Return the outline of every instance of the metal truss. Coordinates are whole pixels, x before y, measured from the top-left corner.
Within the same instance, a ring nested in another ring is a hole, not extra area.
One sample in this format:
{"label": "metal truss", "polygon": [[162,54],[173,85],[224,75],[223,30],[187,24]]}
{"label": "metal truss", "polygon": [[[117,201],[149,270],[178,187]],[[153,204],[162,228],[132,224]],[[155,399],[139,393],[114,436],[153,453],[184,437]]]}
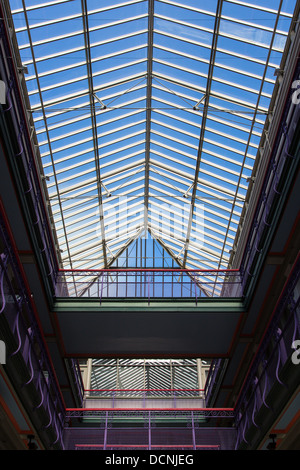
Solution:
{"label": "metal truss", "polygon": [[69,420],[75,418],[90,418],[103,420],[121,418],[137,418],[149,420],[149,418],[154,421],[160,418],[189,420],[193,419],[202,421],[203,419],[222,418],[227,418],[234,419],[235,415],[234,410],[230,408],[211,409],[207,408],[195,409],[153,409],[149,410],[133,409],[94,409],[83,408],[79,409],[66,409],[66,419]]}
{"label": "metal truss", "polygon": [[110,267],[129,245],[139,237],[151,235],[169,252],[180,267],[194,269],[227,269],[243,209],[265,122],[271,112],[269,108],[279,66],[291,26],[296,0],[267,8],[257,2],[238,2],[231,0],[204,2],[161,0],[133,0],[98,3],[93,0],[76,0],[57,3],[37,2],[33,5],[10,1],[22,61],[28,72],[25,76],[40,152],[41,163],[47,183],[51,220],[56,232],[63,269],[100,269]]}

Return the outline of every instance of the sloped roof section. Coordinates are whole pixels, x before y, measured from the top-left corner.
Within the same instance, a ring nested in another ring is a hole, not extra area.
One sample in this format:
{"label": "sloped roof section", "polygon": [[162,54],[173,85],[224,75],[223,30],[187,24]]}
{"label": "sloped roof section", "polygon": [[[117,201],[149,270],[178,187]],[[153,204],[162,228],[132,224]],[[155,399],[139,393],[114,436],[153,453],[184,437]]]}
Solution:
{"label": "sloped roof section", "polygon": [[44,172],[47,182],[53,225],[56,231],[64,269],[98,269],[110,267],[121,253],[135,240],[149,234],[170,252],[180,267],[195,269],[222,269],[227,267],[265,121],[276,77],[289,30],[296,1],[263,0],[239,2],[234,0],[188,1],[158,0],[139,1],[77,0],[62,1],[11,0],[11,7],[23,64],[27,69],[26,78]]}
{"label": "sloped roof section", "polygon": [[[165,396],[167,391],[177,389],[178,394],[187,396],[195,394],[199,388],[197,366],[197,359],[122,359],[93,359],[93,364],[91,378],[91,387],[95,392],[95,396],[101,391],[102,393],[110,389],[126,390],[127,395],[135,396],[144,396],[140,393],[146,389],[153,392],[154,396]],[[108,391],[107,395],[111,396]]]}

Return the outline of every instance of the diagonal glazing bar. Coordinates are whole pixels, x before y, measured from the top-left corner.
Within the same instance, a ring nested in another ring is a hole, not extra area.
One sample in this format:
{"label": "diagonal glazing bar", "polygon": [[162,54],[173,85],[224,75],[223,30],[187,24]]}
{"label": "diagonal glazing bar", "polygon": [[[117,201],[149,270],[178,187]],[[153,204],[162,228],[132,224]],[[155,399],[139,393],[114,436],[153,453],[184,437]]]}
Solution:
{"label": "diagonal glazing bar", "polygon": [[102,238],[101,236],[102,244],[102,248],[104,260],[104,266],[107,267],[107,258],[105,240],[102,201],[101,175],[100,174],[100,163],[98,143],[97,126],[95,111],[95,94],[93,84],[93,75],[91,57],[90,41],[89,32],[88,13],[87,0],[81,0],[84,35],[85,49],[87,66],[89,93],[92,128],[94,149],[95,163],[97,183],[98,201],[99,205],[99,214],[101,230]]}
{"label": "diagonal glazing bar", "polygon": [[186,239],[183,260],[183,266],[186,266],[191,228],[197,189],[203,145],[207,117],[208,111],[209,99],[212,81],[215,58],[217,47],[218,33],[220,25],[223,0],[218,0],[215,17],[214,29],[212,42],[210,59],[205,96],[204,106],[201,127],[199,144],[197,156],[197,160],[193,185],[191,201],[189,226],[188,226]]}
{"label": "diagonal glazing bar", "polygon": [[[150,227],[149,228],[149,232],[151,235],[162,247],[176,262],[179,266],[180,268],[184,269],[183,263],[182,262],[164,241],[158,235],[161,232],[155,233],[157,232]],[[187,272],[187,275],[198,287],[207,297],[210,297],[210,293],[203,287],[195,275],[192,273]]]}
{"label": "diagonal glazing bar", "polygon": [[154,18],[154,0],[148,0],[148,38],[147,61],[147,85],[146,108],[146,121],[145,164],[145,184],[144,207],[144,221],[145,237],[148,231],[148,216],[149,194],[149,176],[150,154],[151,126],[151,115],[152,95],[153,51],[153,40]]}
{"label": "diagonal glazing bar", "polygon": [[239,179],[236,188],[236,192],[230,216],[229,218],[227,230],[225,235],[222,249],[221,256],[218,267],[219,269],[221,264],[221,259],[224,252],[229,230],[230,225],[235,205],[236,205],[237,193],[239,188],[247,153],[253,133],[253,129],[255,125],[257,112],[258,112],[259,104],[262,95],[262,91],[264,86],[264,82],[267,72],[271,55],[273,50],[273,46],[279,20],[280,19],[283,0],[281,0],[279,5],[275,22],[269,47],[268,55],[266,61],[262,79],[259,92],[257,98],[256,108],[253,117],[250,130],[249,131],[248,140],[245,151],[245,155],[242,162],[241,166]]}
{"label": "diagonal glazing bar", "polygon": [[[50,139],[46,114],[44,107],[44,105],[40,82],[38,75],[37,65],[35,59],[35,54],[34,49],[32,43],[31,31],[25,3],[25,0],[22,0],[23,9],[30,46],[31,53],[36,79],[38,85],[38,89],[41,105],[42,113],[49,150],[50,157],[52,166],[54,171],[54,176],[56,188],[56,191],[58,195],[58,200],[60,211],[59,211],[63,227],[65,237],[68,256],[67,259],[70,267],[72,267],[72,262],[70,248],[68,244],[67,235],[62,207],[62,203],[59,195],[58,182],[55,170],[53,155],[52,147]],[[54,220],[51,220],[52,225]],[[59,249],[59,247],[56,248]]]}

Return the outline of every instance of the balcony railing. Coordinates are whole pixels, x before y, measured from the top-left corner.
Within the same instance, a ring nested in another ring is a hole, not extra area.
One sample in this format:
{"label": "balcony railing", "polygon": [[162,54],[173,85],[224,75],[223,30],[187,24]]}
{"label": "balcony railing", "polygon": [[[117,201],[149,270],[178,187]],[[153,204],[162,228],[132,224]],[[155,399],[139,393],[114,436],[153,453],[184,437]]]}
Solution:
{"label": "balcony railing", "polygon": [[0,106],[0,117],[1,133],[3,133],[4,152],[10,160],[12,175],[19,186],[20,204],[24,214],[28,219],[28,230],[32,238],[35,250],[42,270],[48,281],[48,286],[52,295],[56,272],[58,268],[57,253],[55,246],[53,232],[49,220],[49,210],[46,206],[46,198],[45,183],[40,176],[41,170],[38,165],[38,147],[35,133],[30,130],[35,128],[32,118],[26,110],[31,109],[24,80],[19,80],[18,67],[21,59],[16,57],[17,51],[7,39],[5,21],[0,21],[0,39],[6,56],[10,59],[3,62],[4,66],[1,70],[1,79],[7,84],[6,91],[6,104]]}
{"label": "balcony railing", "polygon": [[272,409],[269,398],[276,388],[277,394],[285,392],[292,395],[294,389],[299,383],[299,374],[298,369],[300,365],[293,363],[294,342],[300,340],[300,259],[298,259],[288,283],[274,313],[270,324],[251,367],[235,409],[237,419],[236,424],[238,432],[237,448],[242,445],[251,445],[248,435],[250,428],[260,429],[263,425],[261,410],[267,410],[271,413],[278,411]]}
{"label": "balcony railing", "polygon": [[49,437],[55,435],[49,447],[56,448],[63,448],[62,434],[64,423],[65,409],[64,404],[40,329],[35,316],[34,308],[27,290],[14,252],[6,225],[1,205],[0,206],[0,295],[1,299],[0,308],[0,325],[5,333],[4,340],[7,347],[7,354],[5,366],[17,388],[21,387],[25,397],[24,389],[31,397],[29,405],[34,416],[44,421],[44,431],[49,430]]}
{"label": "balcony railing", "polygon": [[[268,153],[271,149],[270,144],[266,145],[265,149],[261,149],[263,153],[263,159],[270,158],[266,172],[254,215],[240,266],[240,271],[243,276],[242,283],[242,290],[245,295],[250,295],[247,291],[248,287],[252,279],[257,279],[256,272],[268,248],[267,243],[271,238],[272,232],[276,226],[274,222],[274,216],[277,210],[282,206],[286,191],[291,183],[291,174],[296,174],[298,166],[298,159],[295,155],[295,150],[298,144],[298,138],[295,134],[295,129],[299,120],[300,114],[300,110],[299,106],[289,104],[292,102],[291,95],[293,91],[291,87],[284,111],[281,117],[281,124],[278,130],[271,154],[269,158]],[[294,74],[294,80],[297,80],[300,72],[300,65],[299,61]]]}
{"label": "balcony railing", "polygon": [[177,269],[129,268],[119,269],[85,270],[60,270],[57,275],[56,286],[56,297],[77,297],[97,298],[101,300],[112,298],[116,299],[133,298],[151,299],[166,298],[195,299],[196,304],[199,298],[222,297],[241,297],[241,278],[239,270],[199,270]]}
{"label": "balcony railing", "polygon": [[205,407],[204,390],[196,389],[93,389],[91,390],[85,390],[85,398],[84,403],[87,408],[128,408],[133,407],[139,409],[149,409],[157,407],[166,409],[188,407]]}
{"label": "balcony railing", "polygon": [[[191,451],[192,450],[220,450],[222,446],[218,445],[183,445],[179,444],[171,445],[162,444],[150,445],[152,446],[142,444],[138,445],[134,444],[126,444],[122,445],[118,444],[112,445],[106,444],[106,446],[103,444],[75,444],[75,450],[116,450],[120,451],[129,450],[141,450],[139,451],[148,450],[158,450],[169,451],[173,452],[175,450]],[[190,464],[193,462],[183,455],[182,455],[180,459],[180,464],[185,463],[184,459]],[[159,463],[165,464],[166,463],[170,463],[170,456],[168,461],[165,456],[164,460],[160,457]],[[152,456],[151,464],[158,462],[158,457]],[[174,463],[178,464],[173,456]]]}
{"label": "balcony railing", "polygon": [[[188,409],[166,410],[134,410],[130,409],[116,410],[82,409],[67,409],[67,421],[69,425],[65,429],[65,441],[67,450],[162,450],[166,451],[181,450],[187,451],[192,450],[233,450],[236,439],[236,432],[232,425],[234,414],[233,409]],[[77,419],[85,420],[85,427],[76,427]],[[140,426],[131,426],[131,422],[139,422]],[[91,426],[87,425],[89,421],[95,423]],[[207,421],[209,425],[201,426]],[[220,422],[224,423],[220,427]],[[161,460],[161,465],[165,462]],[[218,422],[219,426],[214,425]]]}
{"label": "balcony railing", "polygon": [[204,398],[204,389],[92,389],[88,390],[85,390],[85,397],[93,398],[111,398],[113,397],[122,398],[174,398],[178,397],[183,398]]}
{"label": "balcony railing", "polygon": [[79,363],[77,359],[72,358],[68,361],[73,376],[73,380],[74,386],[76,390],[76,396],[80,406],[82,406],[85,390],[84,392],[84,387],[82,375]]}

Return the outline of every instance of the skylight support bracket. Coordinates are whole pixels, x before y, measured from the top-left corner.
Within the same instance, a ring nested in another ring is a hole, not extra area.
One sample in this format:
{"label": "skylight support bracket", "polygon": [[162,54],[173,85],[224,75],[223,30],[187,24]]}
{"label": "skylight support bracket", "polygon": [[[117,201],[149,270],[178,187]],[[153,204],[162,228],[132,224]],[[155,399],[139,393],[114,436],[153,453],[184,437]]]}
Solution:
{"label": "skylight support bracket", "polygon": [[199,110],[199,106],[206,98],[206,94],[204,94],[200,100],[195,104],[197,105],[194,105],[193,109],[195,110]]}
{"label": "skylight support bracket", "polygon": [[107,109],[106,105],[102,102],[102,100],[98,97],[96,93],[93,94],[93,95],[100,104],[101,105],[101,109],[105,110],[106,109]]}

